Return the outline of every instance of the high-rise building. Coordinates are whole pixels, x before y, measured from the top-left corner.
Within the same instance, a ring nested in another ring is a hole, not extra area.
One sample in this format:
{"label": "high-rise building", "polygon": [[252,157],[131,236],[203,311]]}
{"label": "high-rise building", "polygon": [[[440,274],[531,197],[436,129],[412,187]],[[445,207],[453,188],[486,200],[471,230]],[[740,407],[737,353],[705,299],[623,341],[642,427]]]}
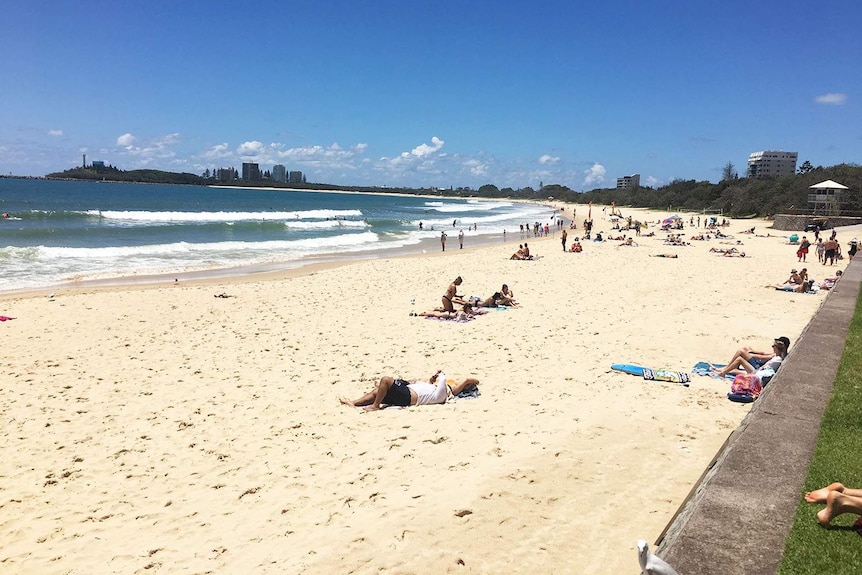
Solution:
{"label": "high-rise building", "polygon": [[280,164],[273,165],[271,176],[271,180],[278,182],[286,182],[286,170],[285,166]]}
{"label": "high-rise building", "polygon": [[242,179],[248,181],[257,181],[261,180],[261,175],[260,168],[258,163],[244,162],[242,165]]}
{"label": "high-rise building", "polygon": [[616,189],[635,189],[639,187],[640,174],[634,174],[629,176],[625,176],[617,179]]}
{"label": "high-rise building", "polygon": [[751,153],[748,160],[748,168],[747,177],[751,178],[764,177],[772,177],[794,175],[796,171],[796,167],[798,152],[786,152],[780,151],[763,151]]}
{"label": "high-rise building", "polygon": [[300,171],[290,171],[289,174],[289,180],[288,178],[289,183],[303,183],[304,181],[303,173]]}
{"label": "high-rise building", "polygon": [[235,172],[234,168],[219,168],[216,177],[218,182],[231,182],[234,180]]}

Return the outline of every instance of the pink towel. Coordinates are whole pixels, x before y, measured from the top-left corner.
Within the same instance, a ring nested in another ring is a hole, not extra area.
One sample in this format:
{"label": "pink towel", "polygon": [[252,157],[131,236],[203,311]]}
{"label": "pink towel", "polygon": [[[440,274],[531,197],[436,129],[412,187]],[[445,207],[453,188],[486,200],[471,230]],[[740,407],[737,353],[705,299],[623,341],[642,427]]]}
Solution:
{"label": "pink towel", "polygon": [[0,321],[3,321],[12,320],[16,318],[5,316],[0,316]]}

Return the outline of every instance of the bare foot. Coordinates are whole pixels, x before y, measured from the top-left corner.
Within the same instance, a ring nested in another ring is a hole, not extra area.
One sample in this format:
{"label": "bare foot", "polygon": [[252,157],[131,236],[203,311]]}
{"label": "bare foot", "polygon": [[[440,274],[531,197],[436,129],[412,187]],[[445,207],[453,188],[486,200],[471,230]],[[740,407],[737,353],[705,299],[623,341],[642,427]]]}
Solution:
{"label": "bare foot", "polygon": [[380,409],[380,407],[372,404],[373,405],[368,405],[363,407],[363,410],[368,411],[375,411]]}
{"label": "bare foot", "polygon": [[356,407],[355,403],[352,401],[345,398],[339,398],[339,402],[344,405],[346,405],[352,407]]}
{"label": "bare foot", "polygon": [[828,492],[825,508],[817,513],[817,521],[824,527],[828,527],[831,521],[836,517],[850,510],[846,504],[846,497],[842,492],[836,490]]}
{"label": "bare foot", "polygon": [[836,482],[817,490],[813,491],[807,492],[804,497],[807,502],[814,503],[826,503],[828,495],[830,491],[838,491],[843,493],[844,489],[843,484]]}

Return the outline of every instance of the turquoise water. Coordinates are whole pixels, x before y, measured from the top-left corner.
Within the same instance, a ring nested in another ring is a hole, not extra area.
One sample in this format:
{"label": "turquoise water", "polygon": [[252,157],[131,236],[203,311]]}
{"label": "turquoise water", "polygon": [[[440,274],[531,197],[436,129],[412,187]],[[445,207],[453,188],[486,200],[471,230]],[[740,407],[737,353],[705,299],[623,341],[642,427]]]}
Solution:
{"label": "turquoise water", "polygon": [[379,255],[380,250],[419,249],[420,242],[439,239],[441,229],[449,236],[448,246],[457,246],[457,232],[463,228],[466,243],[517,231],[520,224],[551,222],[555,212],[547,206],[501,200],[470,200],[343,192],[335,193],[188,186],[10,179],[0,179],[0,232],[0,291],[42,288],[82,281],[220,270],[245,266],[272,270],[293,268],[323,256],[359,257],[358,253]]}

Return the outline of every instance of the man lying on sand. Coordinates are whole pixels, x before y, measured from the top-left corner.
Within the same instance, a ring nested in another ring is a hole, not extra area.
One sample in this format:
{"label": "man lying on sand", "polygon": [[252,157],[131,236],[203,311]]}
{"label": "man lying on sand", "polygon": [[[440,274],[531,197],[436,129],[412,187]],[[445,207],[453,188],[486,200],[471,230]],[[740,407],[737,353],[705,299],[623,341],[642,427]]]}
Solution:
{"label": "man lying on sand", "polygon": [[445,403],[450,392],[454,397],[467,389],[479,385],[479,380],[475,378],[467,378],[462,382],[450,388],[446,382],[446,375],[440,369],[427,381],[417,379],[412,382],[387,376],[382,377],[374,390],[353,401],[343,398],[339,399],[341,403],[352,407],[362,407],[367,411],[380,410],[382,405],[406,407],[416,405],[428,405]]}

